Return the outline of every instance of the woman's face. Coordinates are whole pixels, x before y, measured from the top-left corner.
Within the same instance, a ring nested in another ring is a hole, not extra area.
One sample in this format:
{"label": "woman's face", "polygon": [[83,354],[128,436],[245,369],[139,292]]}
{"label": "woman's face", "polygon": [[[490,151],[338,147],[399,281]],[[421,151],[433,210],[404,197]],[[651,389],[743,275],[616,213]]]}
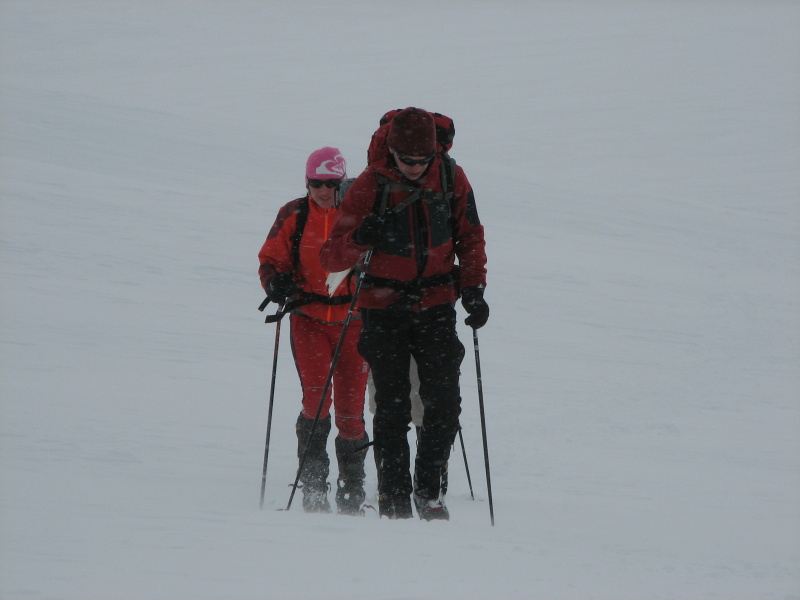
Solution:
{"label": "woman's face", "polygon": [[309,180],[307,187],[310,196],[319,207],[323,208],[329,208],[333,207],[338,194],[338,191],[341,179],[326,179],[324,180]]}

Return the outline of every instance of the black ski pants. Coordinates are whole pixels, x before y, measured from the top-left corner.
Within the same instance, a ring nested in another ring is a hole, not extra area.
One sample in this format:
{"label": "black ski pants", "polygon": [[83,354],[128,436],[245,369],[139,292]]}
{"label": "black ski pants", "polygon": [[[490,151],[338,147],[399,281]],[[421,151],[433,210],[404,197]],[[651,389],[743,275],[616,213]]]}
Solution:
{"label": "black ski pants", "polygon": [[[420,496],[431,499],[438,497],[441,486],[441,478],[448,461],[450,450],[458,430],[461,400],[459,384],[460,366],[464,356],[464,347],[456,334],[456,313],[453,305],[445,304],[417,312],[395,309],[362,309],[363,324],[358,349],[370,365],[376,390],[373,428],[375,459],[378,472],[378,490],[380,495],[407,496],[414,490]],[[420,381],[419,394],[424,407],[423,424],[419,433],[413,488],[410,473],[410,454],[407,433],[410,429],[411,413],[409,369],[411,355],[415,359]]]}

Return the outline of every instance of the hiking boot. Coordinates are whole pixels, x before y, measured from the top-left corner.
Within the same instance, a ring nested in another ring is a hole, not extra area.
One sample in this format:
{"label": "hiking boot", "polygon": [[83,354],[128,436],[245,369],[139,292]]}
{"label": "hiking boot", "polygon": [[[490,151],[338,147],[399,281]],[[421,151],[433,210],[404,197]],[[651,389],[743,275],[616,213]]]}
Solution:
{"label": "hiking boot", "polygon": [[415,505],[420,519],[428,521],[437,520],[449,520],[449,512],[445,505],[442,497],[432,500],[420,497],[416,493],[413,495]]}
{"label": "hiking boot", "polygon": [[378,499],[379,501],[379,516],[391,519],[408,519],[413,517],[410,498],[408,495],[400,496],[392,496],[385,494],[381,494]]}
{"label": "hiking boot", "polygon": [[[410,472],[410,454],[405,432],[401,435],[386,435],[383,443],[376,441],[373,447],[378,479],[378,498],[384,498],[384,503],[388,506],[395,504],[395,498],[399,507],[408,506],[408,513],[410,513],[410,496],[413,490]],[[407,510],[401,510],[400,514],[405,514]],[[393,513],[395,509],[388,509]],[[404,516],[400,518],[408,518]]]}
{"label": "hiking boot", "polygon": [[331,424],[331,418],[319,419],[313,436],[310,435],[314,424],[314,420],[305,418],[301,412],[298,418],[296,426],[298,445],[297,455],[299,460],[306,459],[299,479],[302,485],[304,511],[310,513],[331,513],[331,508],[327,496],[330,487],[327,482],[330,461],[325,447]]}
{"label": "hiking boot", "polygon": [[327,497],[328,487],[320,488],[306,485],[302,487],[303,497],[302,503],[305,513],[319,513],[328,514],[332,512],[330,504]]}
{"label": "hiking boot", "polygon": [[337,482],[337,490],[335,499],[337,507],[337,513],[341,515],[354,516],[364,516],[364,512],[362,506],[365,500],[366,496],[363,486],[363,480],[356,485],[351,485],[345,480],[339,479]]}
{"label": "hiking boot", "polygon": [[353,516],[364,516],[362,506],[366,497],[364,486],[365,473],[364,464],[367,448],[369,444],[369,439],[365,434],[363,438],[356,440],[346,440],[337,435],[335,439],[336,454],[339,467],[339,477],[337,481],[336,502],[338,514]]}

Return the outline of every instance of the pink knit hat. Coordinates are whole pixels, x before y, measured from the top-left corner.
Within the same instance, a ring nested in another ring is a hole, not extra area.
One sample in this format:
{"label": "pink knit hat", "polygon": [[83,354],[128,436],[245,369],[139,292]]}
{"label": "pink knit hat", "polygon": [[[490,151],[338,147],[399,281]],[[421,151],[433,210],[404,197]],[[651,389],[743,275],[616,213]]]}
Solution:
{"label": "pink knit hat", "polygon": [[342,179],[346,177],[346,161],[338,149],[331,147],[324,147],[311,153],[307,160],[306,169],[306,182],[310,179]]}

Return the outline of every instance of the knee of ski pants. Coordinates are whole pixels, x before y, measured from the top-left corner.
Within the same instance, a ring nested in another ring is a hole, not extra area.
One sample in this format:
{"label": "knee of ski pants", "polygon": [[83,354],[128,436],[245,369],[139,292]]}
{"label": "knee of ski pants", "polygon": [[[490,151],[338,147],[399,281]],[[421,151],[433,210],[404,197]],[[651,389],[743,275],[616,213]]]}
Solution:
{"label": "knee of ski pants", "polygon": [[461,410],[461,398],[458,396],[454,398],[440,398],[436,400],[428,402],[425,406],[422,429],[431,428],[445,432],[457,432]]}
{"label": "knee of ski pants", "polygon": [[366,435],[365,424],[363,416],[351,416],[335,414],[335,421],[338,432],[338,436],[345,440],[351,441],[363,439]]}
{"label": "knee of ski pants", "polygon": [[439,427],[457,427],[458,421],[461,411],[460,378],[460,364],[464,354],[462,345],[455,339],[456,346],[451,353],[442,352],[443,361],[422,371],[420,377],[420,399],[424,408],[422,422],[424,426],[435,425]]}

